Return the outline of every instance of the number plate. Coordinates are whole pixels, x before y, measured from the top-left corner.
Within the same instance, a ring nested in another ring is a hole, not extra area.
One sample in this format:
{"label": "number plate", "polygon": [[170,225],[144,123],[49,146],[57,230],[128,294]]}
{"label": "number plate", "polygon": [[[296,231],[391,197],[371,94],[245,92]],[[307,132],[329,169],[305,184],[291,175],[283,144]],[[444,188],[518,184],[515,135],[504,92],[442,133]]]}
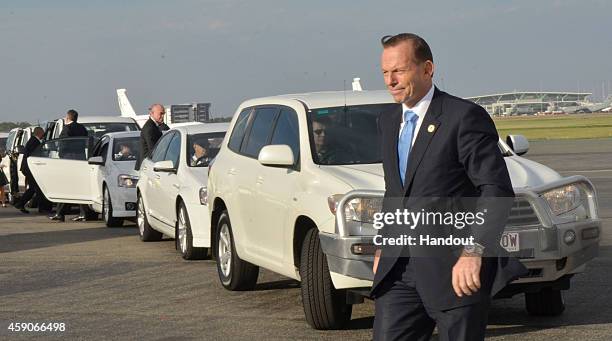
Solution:
{"label": "number plate", "polygon": [[517,232],[504,232],[502,235],[500,242],[501,245],[506,251],[511,252],[518,252],[520,249],[520,242],[519,233]]}

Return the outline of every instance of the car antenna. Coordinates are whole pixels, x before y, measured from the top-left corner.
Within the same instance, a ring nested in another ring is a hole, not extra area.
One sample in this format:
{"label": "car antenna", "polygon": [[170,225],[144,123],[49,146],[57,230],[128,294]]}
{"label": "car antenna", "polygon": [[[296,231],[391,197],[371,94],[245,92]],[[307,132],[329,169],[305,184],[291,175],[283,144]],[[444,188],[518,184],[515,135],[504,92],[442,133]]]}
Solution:
{"label": "car antenna", "polygon": [[346,98],[346,80],[343,80],[343,90],[344,100],[344,104],[343,111],[346,113],[348,110]]}

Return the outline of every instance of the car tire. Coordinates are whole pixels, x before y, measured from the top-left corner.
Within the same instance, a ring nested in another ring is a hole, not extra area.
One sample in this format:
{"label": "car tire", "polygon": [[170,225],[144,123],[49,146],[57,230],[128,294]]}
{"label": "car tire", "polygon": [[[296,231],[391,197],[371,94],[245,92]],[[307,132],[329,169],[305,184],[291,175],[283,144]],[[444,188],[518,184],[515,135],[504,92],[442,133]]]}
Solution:
{"label": "car tire", "polygon": [[103,193],[102,212],[103,219],[107,227],[122,227],[124,220],[120,218],[113,217],[112,201],[111,200],[110,193],[106,185],[103,189]]}
{"label": "car tire", "polygon": [[565,310],[565,306],[561,290],[557,290],[548,288],[536,293],[525,293],[526,311],[533,316],[558,316]]}
{"label": "car tire", "polygon": [[181,200],[177,213],[177,221],[175,229],[175,235],[176,247],[179,251],[183,259],[190,260],[203,259],[207,254],[207,248],[197,247],[193,247],[193,235],[188,213],[185,205]]}
{"label": "car tire", "polygon": [[137,222],[141,241],[146,242],[153,241],[157,241],[161,240],[163,236],[161,232],[155,230],[149,225],[144,204],[142,197],[138,194],[137,201]]}
{"label": "car tire", "polygon": [[216,229],[215,244],[215,251],[218,274],[222,285],[227,289],[233,291],[241,291],[253,289],[256,285],[259,272],[259,267],[254,265],[239,258],[236,251],[231,224],[227,211],[223,211],[221,215]]}
{"label": "car tire", "polygon": [[300,263],[301,291],[302,300],[304,311],[308,324],[315,329],[323,330],[342,329],[350,320],[352,312],[352,305],[346,303],[346,290],[339,290],[334,288],[327,262],[326,256],[321,249],[320,242],[317,229],[312,229],[307,232],[304,241],[302,245]]}

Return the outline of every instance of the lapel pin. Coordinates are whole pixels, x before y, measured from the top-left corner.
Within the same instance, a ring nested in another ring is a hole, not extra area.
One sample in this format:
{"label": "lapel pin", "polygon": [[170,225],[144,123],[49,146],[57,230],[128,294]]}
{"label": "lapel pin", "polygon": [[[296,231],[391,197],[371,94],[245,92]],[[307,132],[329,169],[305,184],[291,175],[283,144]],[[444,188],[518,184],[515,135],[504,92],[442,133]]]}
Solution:
{"label": "lapel pin", "polygon": [[434,132],[435,129],[435,125],[431,124],[428,127],[427,131],[430,133]]}

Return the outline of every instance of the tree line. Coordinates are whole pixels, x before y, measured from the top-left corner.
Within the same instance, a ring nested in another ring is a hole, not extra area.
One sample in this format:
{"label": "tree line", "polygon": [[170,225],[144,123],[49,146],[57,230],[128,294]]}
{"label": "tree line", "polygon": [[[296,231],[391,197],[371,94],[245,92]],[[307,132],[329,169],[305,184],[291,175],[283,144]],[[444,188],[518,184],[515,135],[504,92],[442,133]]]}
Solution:
{"label": "tree line", "polygon": [[31,125],[29,122],[0,122],[0,132],[9,132],[11,129],[16,128],[23,128],[27,127]]}

